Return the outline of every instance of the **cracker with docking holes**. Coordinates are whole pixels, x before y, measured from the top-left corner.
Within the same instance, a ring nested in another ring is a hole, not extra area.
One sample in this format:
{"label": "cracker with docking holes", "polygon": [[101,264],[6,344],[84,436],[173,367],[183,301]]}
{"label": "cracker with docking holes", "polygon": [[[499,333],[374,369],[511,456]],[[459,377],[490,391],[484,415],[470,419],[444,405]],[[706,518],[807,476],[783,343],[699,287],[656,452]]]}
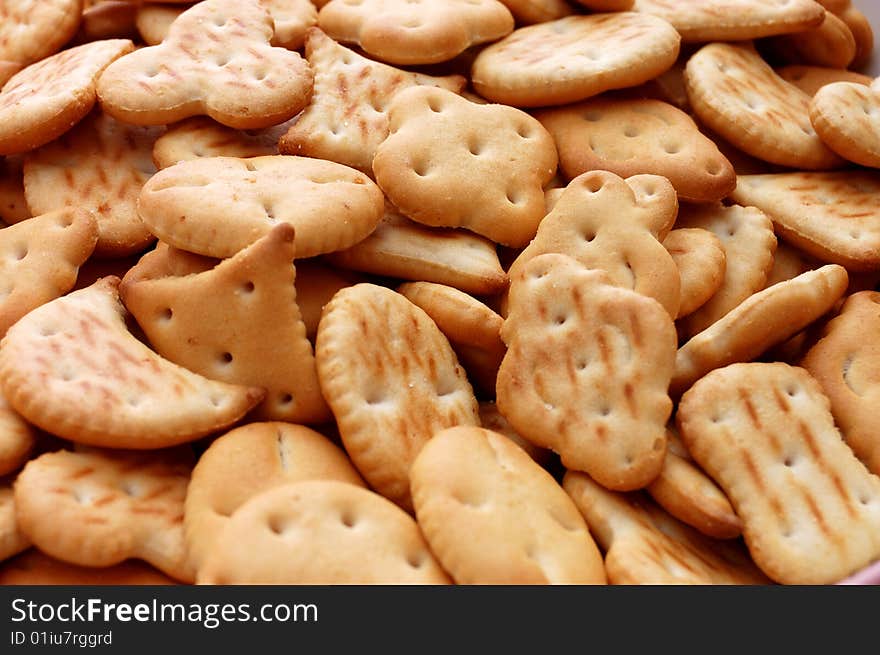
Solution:
{"label": "cracker with docking holes", "polygon": [[116,448],[153,449],[191,441],[231,425],[261,401],[266,393],[261,389],[212,381],[165,360],[139,341],[129,330],[125,322],[126,312],[118,296],[119,278],[107,277],[86,288],[63,296],[34,309],[10,328],[0,345],[0,384],[9,404],[28,421],[48,432],[78,443]]}
{"label": "cracker with docking holes", "polygon": [[676,228],[671,230],[663,241],[663,245],[672,257],[680,275],[680,304],[676,319],[691,314],[713,297],[721,286],[725,277],[726,265],[726,254],[720,239],[708,230],[700,228]]}
{"label": "cracker with docking holes", "polygon": [[[297,50],[302,47],[307,30],[317,23],[317,10],[312,0],[261,0],[261,3],[273,19],[274,33],[270,41],[271,45],[283,47],[292,50]],[[190,6],[184,5],[175,6],[148,2],[137,7],[136,25],[140,35],[147,45],[159,45],[167,36],[173,21]]]}
{"label": "cracker with docking holes", "polygon": [[846,22],[832,12],[825,11],[824,18],[819,25],[802,31],[773,37],[763,44],[772,54],[787,62],[846,69],[850,67],[856,55],[857,47],[854,36]]}
{"label": "cracker with docking holes", "polygon": [[666,236],[675,220],[678,205],[674,189],[669,181],[662,177],[651,175],[638,176],[625,180],[610,172],[594,171],[582,174],[569,183],[549,214],[542,220],[535,238],[518,256],[507,271],[512,280],[531,259],[543,253],[559,253],[571,256],[586,267],[604,270],[614,284],[657,300],[673,318],[677,315],[680,303],[680,278],[674,260],[658,239]]}
{"label": "cracker with docking holes", "polygon": [[192,472],[186,495],[184,521],[187,548],[191,562],[198,568],[234,512],[249,499],[265,491],[284,484],[313,479],[336,480],[363,487],[364,483],[344,452],[322,435],[304,426],[281,422],[254,422],[234,429],[214,440],[200,457]]}
{"label": "cracker with docking holes", "polygon": [[459,75],[440,77],[411,72],[368,59],[334,41],[318,28],[308,30],[305,45],[305,56],[314,72],[315,78],[312,100],[278,143],[280,153],[323,158],[356,168],[372,176],[372,163],[378,146],[388,135],[388,108],[394,97],[403,89],[422,85],[436,86],[458,93],[466,85],[466,78]]}
{"label": "cracker with docking holes", "polygon": [[417,521],[432,551],[457,584],[606,584],[606,575],[602,556],[578,509],[553,477],[506,437],[482,428],[461,426],[440,431],[424,446],[412,465],[411,486]]}
{"label": "cracker with docking holes", "polygon": [[643,98],[616,98],[604,96],[572,105],[542,110],[534,114],[554,138],[559,154],[560,168],[570,180],[587,171],[599,169],[611,171],[622,177],[630,177],[639,174],[652,174],[664,176],[671,182],[681,200],[707,202],[722,200],[736,186],[736,174],[732,166],[712,141],[703,135],[691,117],[672,105],[658,100]]}
{"label": "cracker with docking holes", "polygon": [[837,263],[854,272],[880,270],[880,176],[873,170],[856,169],[839,172],[820,172],[798,171],[774,174],[740,176],[731,198],[739,204],[756,206],[771,218],[780,237],[823,262]]}
{"label": "cracker with docking holes", "polygon": [[345,0],[332,0],[319,9],[318,26],[332,38],[340,43],[356,45],[375,59],[396,65],[434,64],[450,60],[472,47],[502,38],[514,30],[514,18],[506,6],[497,0],[424,0],[414,3],[403,0],[360,0],[356,3]]}
{"label": "cracker with docking holes", "polygon": [[715,204],[681,206],[676,222],[676,229],[704,229],[715,235],[723,247],[725,258],[724,276],[720,287],[707,301],[693,312],[677,321],[677,327],[681,337],[687,339],[710,326],[750,296],[764,288],[773,265],[777,242],[773,224],[769,217],[756,208],[733,205],[727,205]]}
{"label": "cracker with docking holes", "polygon": [[605,553],[605,564],[610,584],[638,584],[704,584],[770,584],[766,578],[745,553],[727,544],[714,541],[680,523],[651,503],[650,499],[639,493],[623,494],[607,490],[583,473],[568,470],[563,479],[563,486],[584,516],[590,529]]}
{"label": "cracker with docking holes", "polygon": [[384,200],[380,188],[362,172],[334,162],[295,156],[275,155],[249,158],[213,157],[181,162],[158,172],[147,181],[138,197],[138,212],[147,227],[160,239],[183,250],[214,257],[230,257],[269,232],[279,222],[291,223],[296,231],[297,257],[306,258],[348,247],[367,237],[380,221],[384,210]]}
{"label": "cracker with docking holes", "polygon": [[293,226],[282,223],[254,243],[210,270],[183,276],[140,274],[137,265],[124,277],[120,286],[120,298],[143,330],[151,345],[159,355],[207,378],[233,384],[266,389],[265,399],[251,411],[250,418],[314,424],[329,420],[331,415],[320,391],[313,353],[297,303],[294,260],[296,251]]}
{"label": "cracker with docking holes", "polygon": [[767,2],[763,0],[635,0],[633,10],[658,16],[670,22],[681,35],[683,41],[701,43],[716,41],[742,41],[775,35],[803,31],[820,24],[824,19],[824,12],[821,6],[812,0],[786,0],[782,2]]}
{"label": "cracker with docking holes", "polygon": [[700,380],[683,396],[676,417],[681,436],[692,455],[726,493],[743,523],[743,537],[756,564],[774,581],[785,584],[820,584],[838,581],[880,558],[880,479],[869,472],[848,447],[835,426],[828,401],[817,382],[803,369],[780,363],[750,363],[733,365],[714,371]]}
{"label": "cracker with docking holes", "polygon": [[136,204],[141,188],[156,170],[151,157],[153,143],[164,128],[125,125],[96,110],[64,135],[24,156],[23,177],[27,205],[34,214],[41,214],[66,207],[79,207],[93,211],[99,232],[94,254],[101,257],[120,257],[144,251],[155,239],[138,215]]}
{"label": "cracker with docking holes", "polygon": [[66,294],[75,284],[79,268],[93,253],[98,235],[98,230],[94,214],[84,209],[69,207],[30,218],[0,230],[0,276],[3,280],[0,297],[0,338],[17,321],[33,309]]}
{"label": "cracker with docking holes", "polygon": [[372,164],[376,180],[390,201],[402,214],[422,224],[437,227],[463,227],[506,246],[524,247],[534,236],[545,209],[543,187],[553,178],[557,165],[557,152],[552,137],[536,119],[516,108],[496,104],[478,105],[448,90],[424,86],[405,89],[395,96],[388,110],[389,135],[377,148]]}
{"label": "cracker with docking holes", "polygon": [[82,566],[102,567],[118,564],[130,558],[142,559],[178,581],[191,582],[195,574],[188,564],[183,527],[184,501],[191,468],[190,461],[173,453],[161,452],[136,453],[120,451],[75,452],[60,450],[32,459],[17,477],[14,486],[14,496],[18,521],[22,531],[38,549],[55,558]]}
{"label": "cracker with docking holes", "polygon": [[799,88],[810,96],[814,96],[823,86],[837,82],[849,82],[868,86],[874,81],[872,77],[851,70],[801,64],[792,64],[784,66],[775,69],[776,73],[783,79]]}
{"label": "cracker with docking holes", "polygon": [[498,368],[507,350],[500,336],[503,318],[479,300],[468,294],[453,287],[424,281],[403,283],[396,290],[426,312],[450,342],[474,387],[486,397],[494,397]]}
{"label": "cracker with docking holes", "polygon": [[673,370],[676,339],[672,318],[656,300],[611,284],[605,272],[589,269],[567,255],[545,254],[533,258],[512,277],[508,313],[500,334],[508,347],[498,374],[496,405],[516,431],[528,440],[558,452],[566,468],[585,471],[608,488],[627,490],[643,487],[655,479],[662,468],[666,447],[665,426],[673,406],[666,390]]}
{"label": "cracker with docking holes", "polygon": [[718,539],[732,539],[741,535],[742,524],[724,493],[715,483],[693,460],[671,424],[667,429],[667,450],[665,462],[659,475],[645,490],[656,502],[671,515],[707,536]]}
{"label": "cracker with docking holes", "polygon": [[134,44],[128,39],[112,39],[93,42],[67,49],[28,66],[8,80],[0,91],[0,155],[19,154],[48,143],[66,132],[89,113],[97,101],[96,80],[104,69],[116,59],[134,50]]}
{"label": "cracker with docking holes", "polygon": [[476,57],[471,68],[471,83],[475,90],[486,99],[519,107],[533,107],[565,104],[582,100],[608,90],[634,86],[652,79],[672,66],[679,54],[680,36],[669,23],[653,16],[631,12],[578,15],[520,28],[504,39],[485,48]]}
{"label": "cracker with docking holes", "polygon": [[479,425],[478,407],[472,388],[447,339],[427,314],[403,296],[385,287],[366,282],[340,290],[325,308],[319,325],[316,343],[317,368],[322,391],[335,417],[342,441],[354,464],[372,488],[406,509],[411,509],[409,469],[422,446],[439,430],[458,425]]}
{"label": "cracker with docking holes", "polygon": [[880,292],[863,291],[849,295],[839,314],[826,325],[821,338],[806,354],[800,364],[817,380],[830,401],[832,414],[845,440],[872,473],[880,475],[880,427],[876,410],[880,396],[880,305]]}
{"label": "cracker with docking holes", "polygon": [[552,462],[554,455],[549,449],[543,448],[532,443],[515,431],[504,416],[499,412],[496,403],[492,401],[479,401],[479,414],[481,427],[507,437],[523,450],[542,467],[547,468]]}
{"label": "cracker with docking holes", "polygon": [[771,163],[803,169],[827,169],[841,166],[844,161],[823,143],[811,125],[809,113],[810,96],[779,77],[754,49],[747,46],[728,43],[711,43],[698,50],[688,61],[685,71],[687,93],[694,112],[700,120],[735,146],[748,154]]}
{"label": "cracker with docking holes", "polygon": [[417,223],[401,215],[387,202],[385,214],[375,230],[366,238],[350,247],[326,255],[324,259],[341,268],[406,280],[434,282],[454,287],[471,294],[496,294],[507,288],[508,278],[502,266],[494,243],[465,229],[433,228]]}
{"label": "cracker with docking holes", "polygon": [[373,492],[348,483],[332,480],[310,480],[279,486],[252,497],[232,514],[197,572],[197,584],[302,584],[319,585],[352,584],[450,584],[449,578],[434,558],[414,519],[390,501]]}
{"label": "cracker with docking holes", "polygon": [[183,120],[171,126],[157,138],[153,146],[152,157],[157,168],[162,169],[180,162],[202,158],[224,156],[241,158],[274,155],[279,154],[278,141],[286,132],[293,120],[271,127],[254,130],[239,130],[222,125],[210,118],[199,116]]}
{"label": "cracker with docking holes", "polygon": [[850,161],[867,167],[880,168],[880,89],[853,82],[838,82],[824,86],[813,96],[810,106],[810,119],[817,133],[826,145],[842,157]]}
{"label": "cracker with docking holes", "polygon": [[129,54],[105,69],[98,80],[97,93],[103,110],[123,122],[142,125],[163,125],[192,116],[205,114],[227,126],[242,129],[253,129],[271,126],[292,118],[309,102],[314,77],[308,64],[297,52],[270,45],[273,29],[272,18],[258,0],[205,0],[194,5],[172,23],[167,38],[159,45],[145,47]]}
{"label": "cracker with docking holes", "polygon": [[32,544],[21,530],[18,524],[13,490],[11,484],[0,483],[0,563],[27,549]]}
{"label": "cracker with docking holes", "polygon": [[32,426],[10,407],[4,397],[0,394],[0,477],[17,471],[31,456],[35,449],[37,441],[36,433]]}
{"label": "cracker with docking holes", "polygon": [[772,346],[779,344],[798,333],[833,308],[846,291],[849,279],[845,268],[835,264],[830,264],[757,292],[710,326],[690,339],[678,349],[674,374],[670,384],[670,394],[679,395],[711,370],[737,362],[747,362],[756,358]]}
{"label": "cracker with docking holes", "polygon": [[83,567],[53,558],[35,548],[31,548],[6,562],[0,568],[0,585],[6,586],[11,585],[172,585],[178,582],[141,560],[130,559],[109,567]]}
{"label": "cracker with docking holes", "polygon": [[0,23],[0,87],[18,71],[59,51],[75,34],[80,24],[83,8],[83,0],[43,0],[39,2],[21,2],[14,0],[4,0],[0,5],[2,16]]}

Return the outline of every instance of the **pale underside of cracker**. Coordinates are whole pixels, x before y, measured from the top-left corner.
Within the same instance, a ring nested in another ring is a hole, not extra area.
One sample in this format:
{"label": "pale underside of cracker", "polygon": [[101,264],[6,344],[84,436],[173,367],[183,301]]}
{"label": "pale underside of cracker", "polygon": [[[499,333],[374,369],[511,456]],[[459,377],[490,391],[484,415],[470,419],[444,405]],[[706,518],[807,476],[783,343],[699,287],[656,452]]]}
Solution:
{"label": "pale underside of cracker", "polygon": [[588,269],[566,255],[545,254],[532,259],[512,280],[508,315],[500,333],[508,348],[498,374],[497,407],[517,431],[530,441],[558,452],[567,468],[585,471],[607,487],[627,490],[643,487],[656,478],[662,466],[666,446],[665,425],[673,406],[666,392],[673,365],[676,337],[671,318],[656,300],[609,284],[603,272]]}
{"label": "pale underside of cracker", "polygon": [[503,318],[482,302],[464,292],[449,286],[422,281],[401,284],[396,290],[426,312],[448,339],[475,388],[489,397],[494,397],[498,369],[506,350],[500,334]]}
{"label": "pale underside of cracker", "polygon": [[0,70],[4,71],[0,76],[0,85],[4,84],[14,73],[28,65],[52,55],[63,47],[73,36],[79,24],[83,7],[83,0],[42,0],[38,2],[3,2],[3,18],[0,22]]}
{"label": "pale underside of cracker", "polygon": [[717,236],[708,230],[700,228],[678,228],[670,231],[662,243],[672,257],[679,272],[681,283],[680,305],[676,318],[691,314],[704,304],[717,292],[725,277],[726,265],[726,257],[724,248]]}
{"label": "pale underside of cracker", "polygon": [[789,62],[837,68],[849,68],[856,54],[856,44],[854,36],[845,22],[832,12],[825,11],[823,21],[817,26],[802,31],[769,38],[769,44],[762,44],[774,54]]}
{"label": "pale underside of cracker", "polygon": [[31,548],[0,566],[0,585],[170,585],[178,583],[144,561],[131,559],[110,567],[83,567],[53,558],[35,548]]}
{"label": "pale underside of cracker", "polygon": [[87,115],[96,102],[96,79],[110,62],[134,50],[134,44],[128,39],[109,39],[90,43],[67,49],[31,65],[17,73],[4,84],[0,93],[0,154],[6,155],[26,152],[54,140]]}
{"label": "pale underside of cracker", "polygon": [[239,427],[216,439],[200,457],[193,471],[187,490],[184,519],[187,545],[190,559],[197,569],[230,516],[249,499],[262,492],[283,484],[312,479],[332,479],[360,486],[365,485],[345,454],[324,436],[304,426],[280,422],[256,422]]}
{"label": "pale underside of cracker", "polygon": [[98,229],[94,215],[85,209],[65,208],[39,215],[0,230],[0,254],[6,254],[0,260],[0,335],[5,334],[9,327],[31,310],[64,294],[74,286],[79,268],[92,254],[98,237]]}
{"label": "pale underside of cracker", "polygon": [[416,223],[399,214],[391,205],[386,203],[385,214],[375,230],[363,240],[348,248],[326,255],[327,259],[336,266],[374,274],[408,280],[433,282],[448,285],[472,294],[492,294],[506,289],[508,277],[501,265],[495,245],[487,239],[464,229],[444,228],[433,228]]}
{"label": "pale underside of cracker", "polygon": [[568,471],[564,477],[563,486],[578,507],[605,553],[605,565],[611,584],[692,585],[721,584],[765,584],[769,582],[744,553],[736,553],[735,548],[705,537],[664,513],[642,494],[622,494],[607,490],[582,473]]}
{"label": "pale underside of cracker", "polygon": [[439,432],[425,445],[412,466],[412,492],[418,523],[429,544],[443,566],[458,584],[605,584],[606,576],[601,555],[575,505],[555,480],[520,448],[503,436],[481,428],[456,427]]}
{"label": "pale underside of cracker", "polygon": [[431,64],[448,61],[472,46],[496,40],[509,34],[514,29],[514,18],[504,4],[495,0],[423,0],[417,3],[402,3],[397,0],[364,0],[354,3],[343,0],[332,0],[321,8],[318,17],[318,26],[336,41],[355,44],[375,58],[388,63],[402,65]]}
{"label": "pale underside of cracker", "polygon": [[0,485],[0,562],[4,561],[25,550],[29,547],[31,542],[21,531],[18,525],[13,491],[10,485]]}
{"label": "pale underside of cracker", "polygon": [[290,222],[296,230],[297,256],[305,258],[349,247],[369,235],[382,217],[384,202],[381,190],[363,173],[334,162],[295,156],[276,155],[250,158],[213,157],[177,163],[153,175],[141,191],[138,202],[138,211],[143,221],[157,237],[173,246],[196,253],[217,257],[229,257],[267,233],[279,222]]}
{"label": "pale underside of cracker", "polygon": [[873,80],[872,77],[851,70],[799,64],[792,64],[775,69],[778,75],[788,82],[796,86],[809,95],[814,96],[817,91],[825,85],[837,82],[848,82],[866,85],[870,85]]}
{"label": "pale underside of cracker", "polygon": [[692,455],[726,492],[743,523],[743,535],[756,564],[773,580],[787,584],[820,584],[838,581],[880,557],[880,479],[870,474],[842,440],[829,410],[829,403],[820,388],[804,369],[777,363],[735,364],[707,375],[683,396],[676,418],[681,435]]}
{"label": "pale underside of cracker", "polygon": [[142,251],[155,239],[140,219],[136,207],[138,195],[143,185],[155,171],[151,156],[153,143],[163,128],[149,128],[125,125],[99,112],[93,112],[71,130],[54,141],[27,154],[24,158],[24,187],[28,206],[35,215],[66,207],[81,207],[92,211],[97,221],[98,240],[94,250],[98,256],[123,256]]}
{"label": "pale underside of cracker", "polygon": [[432,555],[414,520],[397,506],[371,491],[338,481],[304,481],[278,487],[256,496],[239,508],[229,520],[197,573],[197,584],[447,584],[451,581]]}
{"label": "pale underside of cracker", "polygon": [[612,173],[604,171],[592,171],[579,176],[569,183],[550,213],[542,220],[536,236],[514,261],[508,272],[511,279],[533,258],[544,253],[558,253],[571,256],[587,267],[605,271],[615,284],[655,299],[674,317],[678,312],[680,301],[680,278],[674,261],[658,239],[665,237],[674,221],[678,207],[675,191],[670,182],[661,176],[643,175],[624,180]]}
{"label": "pale underside of cracker", "polygon": [[713,43],[703,47],[689,59],[685,71],[685,80],[689,99],[696,115],[712,129],[738,148],[755,157],[776,164],[804,169],[827,169],[842,165],[843,160],[823,144],[810,123],[809,114],[810,96],[779,77],[754,49],[745,46],[726,43]]}
{"label": "pale underside of cracker", "polygon": [[265,388],[266,399],[253,410],[252,417],[303,423],[321,423],[331,417],[319,387],[312,348],[296,301],[294,228],[286,224],[280,224],[265,236],[209,271],[187,275],[123,281],[119,291],[123,302],[136,319],[154,348],[163,357],[205,377],[233,384]]}
{"label": "pale underside of cracker", "polygon": [[340,290],[325,308],[319,326],[316,342],[316,358],[321,389],[335,417],[344,446],[358,470],[373,488],[405,508],[411,508],[408,472],[412,462],[425,442],[441,429],[458,425],[479,425],[478,408],[471,386],[448,341],[427,314],[400,294],[373,284],[363,283]]}
{"label": "pale underside of cracker", "polygon": [[466,79],[458,75],[439,77],[406,71],[368,59],[332,40],[317,27],[308,31],[305,46],[305,55],[315,74],[313,94],[309,104],[278,143],[279,151],[285,154],[296,154],[332,160],[358,169],[372,176],[372,163],[377,147],[388,135],[388,106],[398,92],[408,87],[425,85],[438,86],[457,93],[466,85]]}
{"label": "pale underside of cracker", "polygon": [[739,41],[795,32],[800,32],[820,24],[825,19],[822,7],[812,0],[789,0],[785,2],[768,2],[761,0],[635,0],[633,10],[655,15],[670,22],[681,35],[683,41],[702,43],[713,41]]}
{"label": "pale underside of cracker", "polygon": [[880,475],[880,440],[876,409],[880,400],[880,319],[880,292],[862,291],[848,297],[839,315],[828,323],[820,340],[807,352],[801,363],[820,384],[831,403],[831,410],[846,442],[873,473]]}
{"label": "pale underside of cracker", "polygon": [[877,211],[880,206],[880,179],[875,172],[867,170],[852,170],[844,172],[796,172],[773,174],[740,176],[736,190],[730,196],[739,204],[756,206],[771,218],[780,237],[823,262],[837,263],[853,271],[868,271],[880,269],[880,218]]}
{"label": "pale underside of cracker", "polygon": [[4,394],[12,407],[30,422],[51,433],[82,443],[107,447],[154,448],[190,441],[232,424],[263,399],[264,390],[211,381],[163,359],[135,338],[128,330],[117,289],[119,278],[107,277],[85,289],[73,292],[35,309],[9,329],[0,346],[0,375]]}
{"label": "pale underside of cracker", "polygon": [[653,16],[631,12],[586,15],[578,15],[517,29],[509,36],[481,51],[474,61],[471,71],[471,81],[477,93],[490,100],[523,107],[549,106],[579,101],[607,90],[635,86],[652,79],[672,66],[679,54],[680,36],[669,23]]}
{"label": "pale underside of cracker", "polygon": [[715,235],[721,243],[725,256],[725,271],[721,285],[711,298],[693,312],[676,322],[681,338],[687,339],[710,326],[751,295],[764,288],[773,265],[777,241],[770,218],[757,208],[734,205],[727,206],[720,204],[710,205],[681,206],[676,223],[676,229],[704,229]]}
{"label": "pale underside of cracker", "polygon": [[710,371],[737,362],[746,362],[755,359],[769,348],[782,342],[796,334],[830,310],[846,291],[849,279],[845,268],[838,265],[830,264],[767,288],[751,296],[708,328],[691,338],[679,349],[676,359],[675,373],[670,384],[670,392],[678,395]]}
{"label": "pale underside of cracker", "polygon": [[623,177],[646,173],[660,175],[670,180],[682,200],[705,202],[721,200],[736,186],[736,174],[732,166],[711,140],[702,135],[691,117],[676,107],[658,100],[638,98],[632,99],[603,97],[570,106],[541,111],[535,115],[554,137],[559,152],[560,166],[568,178],[573,178],[585,172],[596,169],[609,170]]}
{"label": "pale underside of cracker", "polygon": [[145,47],[129,54],[105,69],[98,80],[97,93],[104,111],[125,122],[143,125],[162,125],[197,115],[208,115],[224,125],[241,129],[253,129],[271,126],[292,118],[309,102],[314,77],[307,63],[297,52],[269,45],[273,30],[272,18],[258,0],[207,0],[198,3],[179,16],[170,26],[168,36],[158,45]]}
{"label": "pale underside of cracker", "polygon": [[15,471],[28,460],[35,448],[37,440],[35,430],[10,407],[4,397],[0,394],[0,477]]}
{"label": "pale underside of cracker", "polygon": [[668,427],[667,434],[667,453],[663,468],[657,478],[646,489],[653,499],[674,517],[709,537],[720,539],[732,539],[741,535],[742,523],[724,493],[706,473],[695,463],[675,431]]}
{"label": "pale underside of cracker", "polygon": [[395,96],[389,110],[389,136],[378,147],[372,163],[377,182],[392,203],[406,216],[418,222],[435,227],[464,227],[505,246],[524,247],[534,235],[545,209],[543,186],[551,180],[557,168],[557,152],[552,138],[536,119],[515,108],[498,104],[477,105],[446,89],[422,86],[405,89]]}
{"label": "pale underside of cracker", "polygon": [[823,87],[814,95],[810,105],[810,119],[817,133],[826,145],[847,160],[869,167],[880,168],[880,91],[860,83],[846,82],[837,82]]}
{"label": "pale underside of cracker", "polygon": [[14,490],[19,523],[23,531],[41,551],[61,560],[84,566],[111,566],[132,557],[145,560],[176,579],[188,582],[193,580],[193,571],[187,566],[183,529],[184,500],[190,472],[189,464],[166,454],[107,452],[78,453],[64,450],[42,455],[28,463],[16,479]]}
{"label": "pale underside of cracker", "polygon": [[254,130],[238,130],[222,125],[207,117],[193,117],[172,125],[156,141],[153,148],[152,157],[157,168],[162,169],[183,161],[209,157],[223,156],[244,158],[279,154],[278,149],[278,141],[286,132],[293,120],[266,128]]}

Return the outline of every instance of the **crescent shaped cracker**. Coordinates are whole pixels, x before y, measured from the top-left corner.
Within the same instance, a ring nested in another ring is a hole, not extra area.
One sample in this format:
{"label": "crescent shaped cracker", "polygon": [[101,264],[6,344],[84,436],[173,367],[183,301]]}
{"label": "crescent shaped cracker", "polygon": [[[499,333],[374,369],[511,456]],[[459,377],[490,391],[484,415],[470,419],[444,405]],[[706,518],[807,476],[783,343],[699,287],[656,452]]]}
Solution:
{"label": "crescent shaped cracker", "polygon": [[126,313],[118,297],[119,278],[108,276],[81,290],[75,291],[35,309],[11,327],[0,344],[0,386],[11,406],[28,421],[51,433],[79,443],[116,448],[153,449],[190,441],[235,423],[264,398],[264,390],[209,380],[160,357],[132,335],[125,322]]}

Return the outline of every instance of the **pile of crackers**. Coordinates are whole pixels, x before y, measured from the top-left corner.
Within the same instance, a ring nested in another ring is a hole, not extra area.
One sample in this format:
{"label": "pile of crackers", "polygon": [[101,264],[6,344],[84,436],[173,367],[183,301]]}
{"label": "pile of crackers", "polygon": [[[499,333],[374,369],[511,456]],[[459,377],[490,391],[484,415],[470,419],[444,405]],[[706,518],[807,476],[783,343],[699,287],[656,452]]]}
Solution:
{"label": "pile of crackers", "polygon": [[880,84],[860,71],[873,54],[872,26],[851,0],[206,0],[199,2],[1,0],[0,5],[0,269],[0,584],[824,584],[845,581],[880,559]]}

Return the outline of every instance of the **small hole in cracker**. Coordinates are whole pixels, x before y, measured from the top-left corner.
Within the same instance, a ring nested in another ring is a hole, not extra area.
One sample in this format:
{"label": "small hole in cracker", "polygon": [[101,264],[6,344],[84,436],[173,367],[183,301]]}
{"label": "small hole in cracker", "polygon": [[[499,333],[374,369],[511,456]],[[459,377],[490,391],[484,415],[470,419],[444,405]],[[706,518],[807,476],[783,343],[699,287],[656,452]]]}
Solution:
{"label": "small hole in cracker", "polygon": [[585,370],[588,366],[588,361],[586,360],[579,360],[576,365],[577,370],[581,371]]}
{"label": "small hole in cracker", "polygon": [[282,535],[285,531],[285,521],[283,517],[277,516],[271,516],[268,520],[268,526],[271,532],[277,535]]}
{"label": "small hole in cracker", "polygon": [[212,406],[216,407],[220,407],[223,403],[224,398],[217,396],[210,396],[209,401]]}
{"label": "small hole in cracker", "polygon": [[482,153],[482,145],[477,141],[471,141],[468,146],[468,149],[471,155],[478,156]]}
{"label": "small hole in cracker", "polygon": [[859,498],[859,502],[863,505],[867,505],[869,504],[871,499],[868,495],[860,495]]}
{"label": "small hole in cracker", "polygon": [[601,112],[595,110],[591,110],[583,114],[584,121],[593,122],[597,122],[601,120],[602,116]]}
{"label": "small hole in cracker", "polygon": [[790,397],[794,397],[796,396],[798,391],[796,387],[791,386],[786,389],[786,394]]}
{"label": "small hole in cracker", "polygon": [[249,294],[254,292],[255,288],[255,284],[251,281],[245,281],[247,282],[243,283],[242,288],[243,292]]}
{"label": "small hole in cracker", "polygon": [[407,564],[413,568],[420,568],[423,564],[425,560],[424,553],[422,552],[418,552],[414,553],[410,553],[406,558]]}
{"label": "small hole in cracker", "polygon": [[431,111],[435,113],[441,113],[443,108],[439,99],[435,98],[428,98],[428,105]]}
{"label": "small hole in cracker", "polygon": [[290,393],[284,393],[279,396],[279,403],[283,405],[287,405],[293,402],[293,395]]}
{"label": "small hole in cracker", "polygon": [[857,230],[851,230],[849,234],[851,238],[855,239],[859,239],[861,235],[861,233]]}
{"label": "small hole in cracker", "polygon": [[560,326],[565,324],[567,319],[568,318],[564,315],[557,315],[554,319],[554,321],[555,325]]}
{"label": "small hole in cracker", "polygon": [[583,232],[583,237],[586,242],[592,242],[596,237],[596,232],[591,230],[587,230]]}
{"label": "small hole in cracker", "polygon": [[706,169],[708,174],[715,176],[720,174],[722,166],[717,160],[712,160],[707,163]]}
{"label": "small hole in cracker", "polygon": [[220,362],[224,364],[228,364],[232,363],[233,359],[233,355],[229,352],[224,352],[219,356]]}
{"label": "small hole in cracker", "polygon": [[524,139],[528,139],[532,138],[533,134],[534,134],[530,127],[523,125],[518,125],[516,129],[518,136]]}
{"label": "small hole in cracker", "polygon": [[357,523],[357,519],[353,513],[347,510],[342,513],[340,518],[341,522],[345,527],[350,528],[354,528]]}
{"label": "small hole in cracker", "polygon": [[159,318],[164,321],[170,321],[173,316],[173,311],[169,306],[160,311]]}
{"label": "small hole in cracker", "polygon": [[412,169],[415,174],[419,177],[425,177],[427,174],[429,169],[426,162],[419,162],[413,164]]}
{"label": "small hole in cracker", "polygon": [[599,411],[599,414],[604,417],[609,416],[611,413],[611,408],[608,406],[602,406]]}
{"label": "small hole in cracker", "polygon": [[28,254],[28,248],[25,246],[20,246],[17,250],[15,255],[15,259],[19,261],[23,260]]}
{"label": "small hole in cracker", "polygon": [[247,171],[254,172],[257,170],[255,165],[250,161],[245,161],[245,167]]}
{"label": "small hole in cracker", "polygon": [[663,146],[664,150],[667,154],[673,155],[679,153],[681,149],[679,144],[668,143]]}
{"label": "small hole in cracker", "polygon": [[40,331],[40,335],[44,337],[50,337],[56,335],[56,330],[50,327],[44,326]]}
{"label": "small hole in cracker", "polygon": [[624,131],[624,136],[631,138],[638,136],[640,132],[637,127],[633,126],[627,126]]}
{"label": "small hole in cracker", "polygon": [[793,457],[794,456],[787,456],[784,460],[783,462],[784,466],[789,467],[789,468],[793,466],[795,461]]}
{"label": "small hole in cracker", "polygon": [[583,184],[588,191],[592,193],[596,193],[602,189],[603,185],[602,181],[598,178],[592,177],[585,180]]}
{"label": "small hole in cracker", "polygon": [[506,198],[509,203],[515,205],[521,204],[523,200],[521,196],[518,191],[513,190],[506,193]]}

